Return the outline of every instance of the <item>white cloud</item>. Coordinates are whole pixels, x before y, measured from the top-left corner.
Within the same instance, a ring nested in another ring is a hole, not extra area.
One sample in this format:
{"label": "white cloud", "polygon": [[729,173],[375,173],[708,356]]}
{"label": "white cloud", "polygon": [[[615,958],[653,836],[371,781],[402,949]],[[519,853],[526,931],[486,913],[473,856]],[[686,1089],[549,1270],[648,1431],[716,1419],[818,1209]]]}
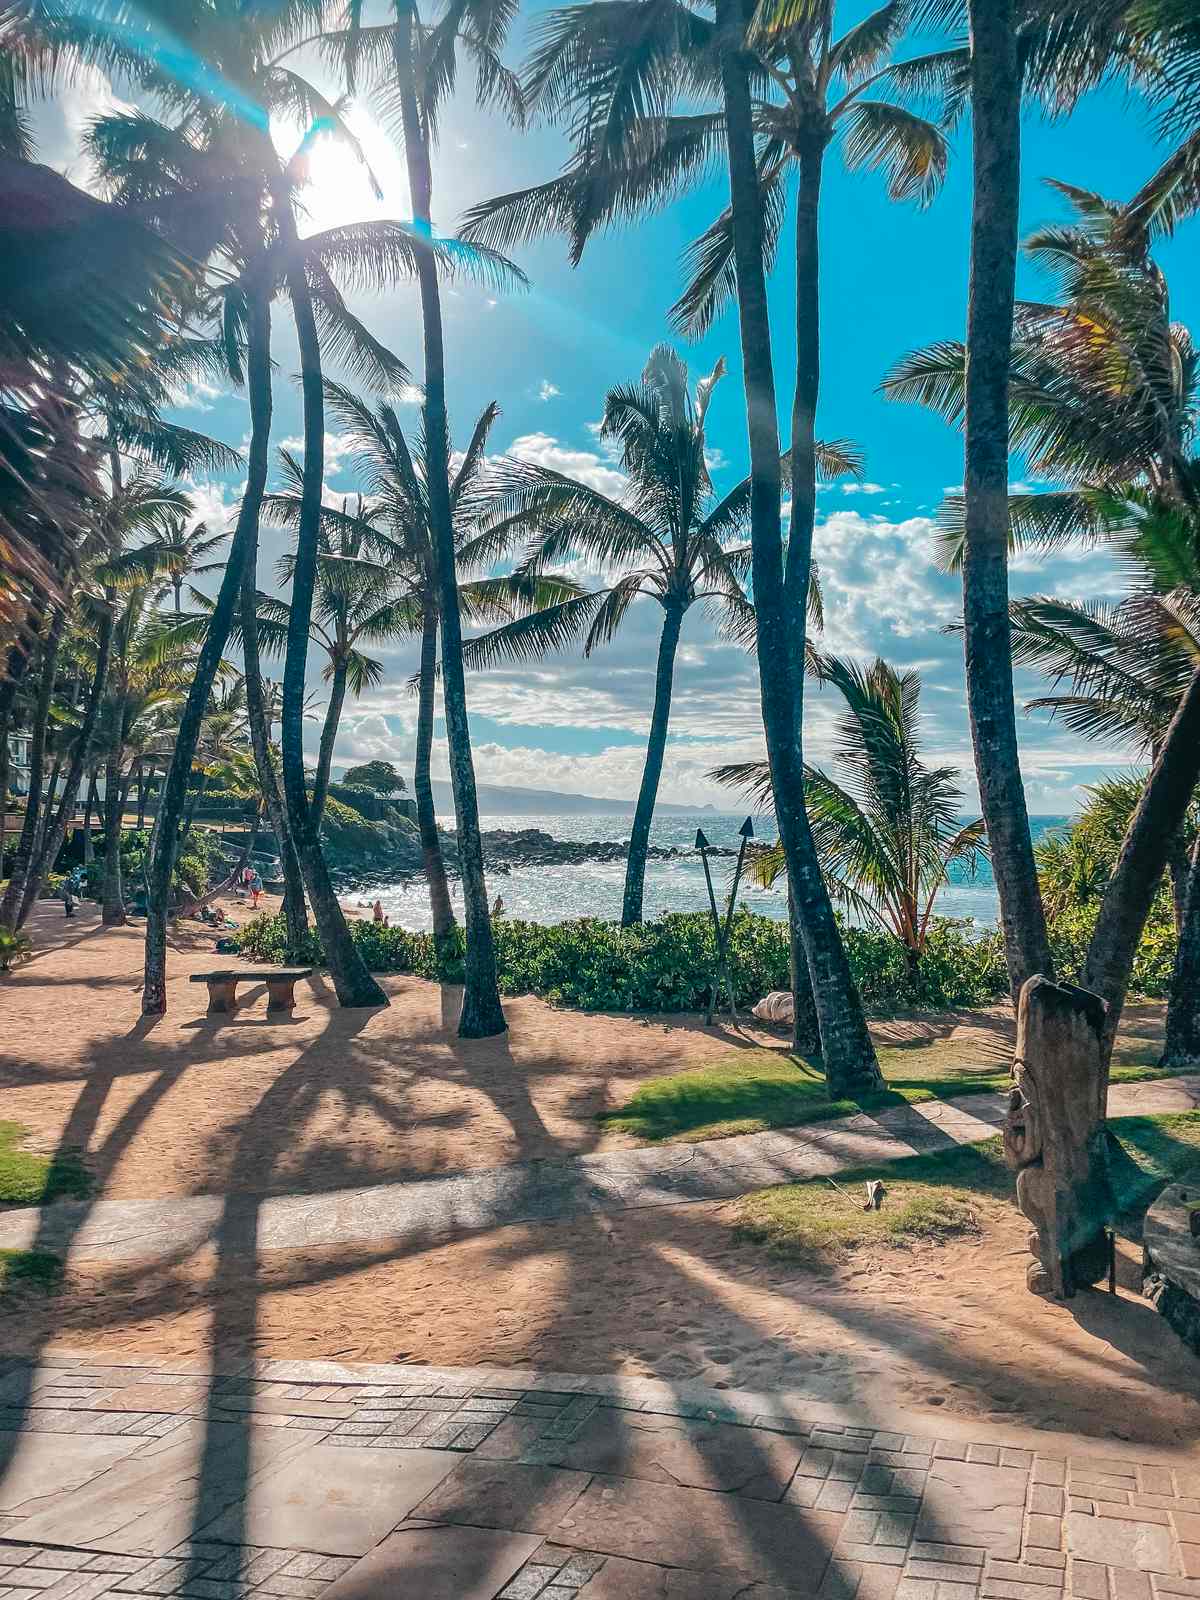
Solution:
{"label": "white cloud", "polygon": [[[326,479],[338,476],[346,469],[346,458],[352,454],[355,448],[353,439],[350,433],[337,434],[326,431],[324,435],[324,466]],[[302,434],[284,438],[280,442],[280,448],[302,458],[304,454],[304,440]]]}
{"label": "white cloud", "polygon": [[610,465],[599,455],[591,451],[574,449],[564,445],[554,436],[539,432],[518,436],[510,446],[508,452],[513,457],[540,465],[573,477],[610,496],[618,496],[624,492],[627,482],[625,474]]}
{"label": "white cloud", "polygon": [[854,481],[841,484],[842,493],[846,495],[861,495],[873,496],[887,492],[885,486],[870,481],[858,482]]}
{"label": "white cloud", "polygon": [[560,388],[547,379],[542,379],[537,394],[537,398],[544,403],[561,394]]}

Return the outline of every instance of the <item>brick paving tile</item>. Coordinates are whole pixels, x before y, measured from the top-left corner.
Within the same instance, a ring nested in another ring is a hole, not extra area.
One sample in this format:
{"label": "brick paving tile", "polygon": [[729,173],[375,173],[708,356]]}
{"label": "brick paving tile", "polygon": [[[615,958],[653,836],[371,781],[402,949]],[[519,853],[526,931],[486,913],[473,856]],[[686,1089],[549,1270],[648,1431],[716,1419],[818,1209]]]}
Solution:
{"label": "brick paving tile", "polygon": [[1062,1524],[1061,1517],[1031,1513],[1026,1519],[1025,1541],[1027,1545],[1055,1549],[1061,1548],[1062,1540]]}
{"label": "brick paving tile", "polygon": [[975,1584],[979,1578],[978,1568],[973,1564],[944,1562],[909,1558],[905,1570],[906,1576],[942,1581]]}
{"label": "brick paving tile", "polygon": [[1078,1560],[1072,1560],[1068,1575],[1068,1587],[1071,1594],[1081,1600],[1108,1600],[1107,1570],[1104,1566]]}
{"label": "brick paving tile", "polygon": [[1170,1525],[1171,1519],[1166,1511],[1158,1508],[1136,1507],[1129,1504],[1104,1501],[1096,1501],[1095,1506],[1095,1514],[1101,1517],[1119,1520],[1166,1526]]}
{"label": "brick paving tile", "polygon": [[1028,1507],[1031,1512],[1053,1516],[1061,1516],[1065,1506],[1065,1494],[1062,1489],[1034,1482],[1030,1485],[1028,1501]]}
{"label": "brick paving tile", "polygon": [[1032,1478],[1034,1483],[1062,1487],[1066,1481],[1066,1467],[1064,1462],[1052,1457],[1038,1455],[1033,1463]]}
{"label": "brick paving tile", "polygon": [[1019,1582],[1031,1583],[1053,1589],[1062,1589],[1065,1575],[1059,1569],[1036,1566],[1025,1563],[991,1560],[987,1565],[987,1576]]}
{"label": "brick paving tile", "polygon": [[959,1565],[973,1565],[982,1567],[986,1553],[983,1549],[937,1542],[914,1541],[910,1548],[910,1555],[915,1559],[948,1562]]}
{"label": "brick paving tile", "polygon": [[1110,1589],[1112,1600],[1151,1600],[1151,1588],[1148,1575],[1143,1572],[1109,1568]]}
{"label": "brick paving tile", "polygon": [[1184,1575],[1190,1578],[1200,1579],[1200,1544],[1181,1543],[1179,1547]]}
{"label": "brick paving tile", "polygon": [[982,1589],[983,1600],[1045,1600],[1047,1593],[1045,1588],[1031,1584],[985,1577]]}

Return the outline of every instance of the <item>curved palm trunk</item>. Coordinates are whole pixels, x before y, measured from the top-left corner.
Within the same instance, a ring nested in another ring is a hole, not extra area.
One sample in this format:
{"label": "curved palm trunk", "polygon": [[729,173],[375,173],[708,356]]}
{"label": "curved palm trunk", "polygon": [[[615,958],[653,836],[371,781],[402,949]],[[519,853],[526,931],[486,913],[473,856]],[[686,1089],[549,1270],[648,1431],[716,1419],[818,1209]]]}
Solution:
{"label": "curved palm trunk", "polygon": [[1014,1001],[1026,980],[1037,973],[1054,976],[1033,852],[1017,741],[1009,612],[1008,535],[1009,385],[1017,247],[1020,164],[1020,85],[1014,0],[970,0],[974,182],[967,343],[965,446],[964,638],[968,705],[982,813],[987,825]]}
{"label": "curved palm trunk", "polygon": [[645,876],[649,838],[664,759],[672,697],[674,668],[685,608],[674,603],[666,607],[658,654],[654,702],[646,757],[631,831],[623,900],[622,927],[642,922]]}
{"label": "curved palm trunk", "polygon": [[[791,475],[792,509],[784,577],[786,615],[785,636],[792,687],[794,755],[789,758],[803,772],[805,648],[817,491],[816,426],[820,387],[820,338],[819,227],[824,145],[816,142],[801,156],[796,225],[796,314],[797,368],[791,420]],[[794,850],[798,857],[792,902],[799,915],[826,1074],[846,1088],[875,1086],[880,1080],[874,1048],[809,827],[802,778],[794,791]]]}
{"label": "curved palm trunk", "polygon": [[332,757],[346,692],[347,666],[343,659],[335,663],[332,677],[330,698],[323,725],[311,804],[314,818],[314,826],[319,833],[329,786]]}
{"label": "curved palm trunk", "polygon": [[1165,1067],[1178,1068],[1200,1062],[1200,842],[1192,854],[1167,1010],[1165,1046],[1161,1064]]}
{"label": "curved palm trunk", "polygon": [[286,277],[299,344],[304,412],[305,451],[302,494],[293,579],[281,707],[283,775],[289,823],[321,942],[340,1005],[347,1007],[388,1005],[387,995],[370,974],[351,936],[332,886],[320,846],[315,815],[306,793],[303,763],[303,702],[316,572],[324,462],[324,415],[320,350],[310,294],[288,203],[281,201],[280,223],[293,258]]}
{"label": "curved palm trunk", "polygon": [[26,882],[35,859],[43,803],[47,733],[59,648],[65,624],[65,612],[58,607],[53,614],[41,653],[39,686],[35,706],[30,747],[30,781],[23,824],[16,848],[8,885],[0,905],[0,926],[13,930],[18,924]]}
{"label": "curved palm trunk", "polygon": [[1183,820],[1200,774],[1200,669],[1193,676],[1161,745],[1137,808],[1128,827],[1100,909],[1080,980],[1082,986],[1102,996],[1109,1005],[1103,1034],[1105,1078],[1135,955],[1172,841]]}
{"label": "curved palm trunk", "polygon": [[[436,263],[430,251],[418,254],[418,281],[422,311],[429,510],[435,552],[442,648],[444,713],[456,817],[459,864],[463,888],[466,935],[465,982],[458,1032],[461,1037],[488,1037],[504,1031],[507,1026],[500,1001],[494,944],[489,910],[467,708],[450,493],[442,315]],[[407,170],[416,234],[430,231],[432,182],[427,139],[419,112],[414,71],[413,11],[409,0],[399,3],[396,55]]]}
{"label": "curved palm trunk", "polygon": [[758,616],[757,641],[761,703],[777,822],[795,903],[802,914],[805,944],[820,1021],[827,1079],[832,1094],[846,1095],[877,1086],[881,1079],[860,1006],[837,1010],[830,997],[847,993],[847,984],[837,982],[837,947],[827,940],[810,941],[806,910],[819,906],[824,889],[803,801],[803,759],[799,738],[791,612],[785,585],[780,507],[781,477],[772,356],[763,258],[762,209],[755,165],[754,134],[746,63],[741,53],[744,25],[738,0],[717,0],[717,24],[724,37],[721,61],[725,108],[738,301],[751,462],[751,528],[753,589]]}
{"label": "curved palm trunk", "polygon": [[[303,878],[291,834],[270,748],[270,731],[264,702],[257,618],[257,580],[261,489],[253,518],[247,522],[247,543],[240,590],[240,617],[248,722],[259,783],[279,852],[285,883],[283,902],[289,952],[298,958],[308,934]],[[273,410],[270,364],[270,298],[263,290],[250,290],[251,317],[248,330],[247,371],[253,429],[261,436],[265,455],[268,446]]]}
{"label": "curved palm trunk", "polygon": [[[81,725],[72,753],[63,794],[56,816],[47,823],[46,834],[26,885],[20,920],[24,922],[37,899],[47,873],[53,869],[75,811],[80,786],[83,779],[106,691],[114,622],[111,610],[106,610],[100,625],[96,671]],[[91,830],[89,818],[85,815],[85,822]]]}
{"label": "curved palm trunk", "polygon": [[789,981],[793,999],[793,1018],[791,1047],[794,1053],[806,1056],[820,1052],[820,1034],[815,999],[800,918],[789,882],[788,889],[789,933]]}
{"label": "curved palm trunk", "polygon": [[201,769],[200,780],[185,805],[181,838],[181,842],[186,840],[191,834],[196,813],[206,790],[208,779],[208,769]]}
{"label": "curved palm trunk", "polygon": [[[158,808],[146,875],[147,920],[142,1009],[143,1015],[160,1015],[166,1012],[166,938],[168,902],[188,781],[204,715],[231,628],[238,600],[251,524],[256,525],[268,467],[268,436],[255,425],[255,389],[261,389],[262,372],[251,384],[251,433],[246,482],[232,545],[177,732],[171,760],[160,787]],[[256,315],[257,297],[251,296],[248,317],[261,345],[261,308]],[[269,353],[263,364],[269,389]]]}
{"label": "curved palm trunk", "polygon": [[418,710],[414,767],[414,791],[423,864],[429,890],[434,944],[440,961],[449,955],[456,927],[432,793],[431,776],[431,757],[434,726],[437,650],[437,612],[431,596],[423,614]]}
{"label": "curved palm trunk", "polygon": [[120,926],[126,923],[124,906],[120,851],[123,806],[119,750],[114,749],[106,758],[105,771],[104,834],[105,848],[102,882],[102,923],[107,926]]}

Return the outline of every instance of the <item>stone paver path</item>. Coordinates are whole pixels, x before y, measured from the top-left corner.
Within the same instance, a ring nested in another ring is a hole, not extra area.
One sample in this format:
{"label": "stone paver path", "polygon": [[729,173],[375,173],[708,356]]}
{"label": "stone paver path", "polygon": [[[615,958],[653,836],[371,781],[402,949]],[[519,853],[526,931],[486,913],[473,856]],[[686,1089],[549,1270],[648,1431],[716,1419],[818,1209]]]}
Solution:
{"label": "stone paver path", "polygon": [[[1001,1125],[1005,1101],[1003,1095],[976,1095],[957,1101],[934,1101],[800,1127],[689,1144],[674,1144],[518,1164],[426,1180],[265,1199],[219,1195],[140,1201],[61,1202],[44,1209],[22,1209],[0,1214],[0,1248],[69,1249],[71,1260],[160,1259],[190,1252],[219,1234],[228,1254],[253,1246],[260,1250],[385,1240],[417,1245],[519,1222],[734,1197],[769,1185],[832,1174],[849,1167],[986,1139]],[[1200,1107],[1200,1075],[1112,1087],[1109,1113],[1184,1111]]]}
{"label": "stone paver path", "polygon": [[1200,1600],[1200,1457],[1030,1430],[820,1405],[810,1400],[636,1380],[292,1362],[229,1363],[213,1372],[184,1363],[100,1365],[84,1357],[50,1356],[35,1368],[7,1362],[0,1377],[0,1600],[99,1600],[108,1596],[202,1600],[808,1600]]}

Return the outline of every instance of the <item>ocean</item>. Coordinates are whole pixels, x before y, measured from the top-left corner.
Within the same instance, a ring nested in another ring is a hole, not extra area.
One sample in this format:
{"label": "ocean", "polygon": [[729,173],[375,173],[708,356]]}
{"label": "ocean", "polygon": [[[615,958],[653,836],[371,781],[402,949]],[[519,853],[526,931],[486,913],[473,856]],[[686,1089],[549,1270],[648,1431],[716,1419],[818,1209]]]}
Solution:
{"label": "ocean", "polygon": [[[507,917],[550,924],[582,917],[620,919],[625,862],[514,868],[509,873],[489,872],[489,894],[501,897]],[[708,903],[702,865],[692,848],[698,826],[713,845],[736,848],[745,813],[700,812],[657,816],[651,831],[651,844],[688,848],[688,858],[648,862],[644,909],[647,919],[665,912],[706,910]],[[483,830],[536,828],[562,840],[624,841],[630,836],[631,816],[626,814],[483,816]],[[972,920],[981,927],[994,927],[998,918],[998,900],[990,867],[984,862],[974,876],[954,867],[951,881],[939,893],[935,911],[942,916]],[[351,906],[369,905],[378,897],[393,924],[418,932],[430,927],[428,897],[423,878],[417,877],[404,884],[385,880],[359,889],[345,898]],[[787,918],[785,890],[764,890],[743,879],[737,902],[758,913],[781,920]],[[723,907],[733,866],[732,858],[711,859],[718,903]],[[1030,820],[1035,838],[1070,821],[1067,817],[1035,817]],[[755,818],[756,837],[769,841],[778,837],[772,818]],[[456,903],[462,903],[457,884],[452,885]],[[442,825],[453,829],[452,817]]]}

